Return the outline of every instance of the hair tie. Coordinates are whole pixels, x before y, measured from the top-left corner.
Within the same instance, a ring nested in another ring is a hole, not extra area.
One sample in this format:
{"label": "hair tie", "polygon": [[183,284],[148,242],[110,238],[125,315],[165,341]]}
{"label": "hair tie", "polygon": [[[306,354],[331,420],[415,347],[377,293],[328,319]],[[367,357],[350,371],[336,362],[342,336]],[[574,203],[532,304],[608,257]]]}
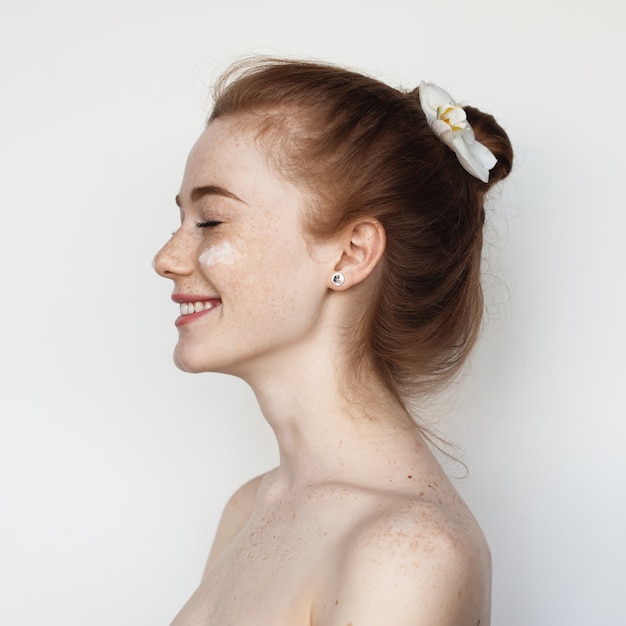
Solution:
{"label": "hair tie", "polygon": [[495,165],[497,160],[493,153],[484,145],[476,140],[474,133],[467,119],[464,109],[458,105],[446,91],[434,84],[422,81],[419,87],[419,94],[420,104],[428,122],[435,135],[445,144],[453,150],[464,169],[477,178],[486,183],[489,179],[489,172]]}

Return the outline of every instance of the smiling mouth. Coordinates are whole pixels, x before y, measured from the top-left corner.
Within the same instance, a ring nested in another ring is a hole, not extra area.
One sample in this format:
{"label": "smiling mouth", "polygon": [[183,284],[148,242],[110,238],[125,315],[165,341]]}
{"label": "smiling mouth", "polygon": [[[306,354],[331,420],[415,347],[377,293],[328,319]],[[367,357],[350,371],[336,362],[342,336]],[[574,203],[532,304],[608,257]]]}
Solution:
{"label": "smiling mouth", "polygon": [[180,303],[180,315],[182,316],[189,315],[211,309],[215,307],[216,303],[209,301],[200,301],[193,303],[192,302],[186,303]]}

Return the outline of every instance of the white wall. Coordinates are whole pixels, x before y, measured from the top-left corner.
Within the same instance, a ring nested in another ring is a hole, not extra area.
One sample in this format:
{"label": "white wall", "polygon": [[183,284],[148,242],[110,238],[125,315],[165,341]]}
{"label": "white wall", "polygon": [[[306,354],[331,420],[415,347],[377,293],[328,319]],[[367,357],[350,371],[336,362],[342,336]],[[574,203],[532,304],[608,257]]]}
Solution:
{"label": "white wall", "polygon": [[3,0],[0,9],[0,267],[2,274],[0,341],[0,624],[74,626],[167,624],[197,583],[224,500],[241,482],[275,463],[275,445],[246,388],[235,379],[180,374],[170,360],[176,334],[169,285],[152,273],[149,260],[178,222],[174,202],[187,150],[202,127],[210,81],[229,60],[246,51],[311,56],[363,68],[393,83],[412,87],[422,79],[436,81],[458,97],[495,113],[512,137],[518,160],[491,214],[489,278],[490,320],[457,403],[441,429],[464,449],[471,476],[457,483],[488,534],[494,557],[494,626],[625,624],[626,468],[622,453],[626,430],[624,393],[626,232],[625,165],[624,9],[618,0],[586,3],[526,0],[522,9],[497,0],[431,2],[245,1],[236,2],[137,0],[27,2]]}

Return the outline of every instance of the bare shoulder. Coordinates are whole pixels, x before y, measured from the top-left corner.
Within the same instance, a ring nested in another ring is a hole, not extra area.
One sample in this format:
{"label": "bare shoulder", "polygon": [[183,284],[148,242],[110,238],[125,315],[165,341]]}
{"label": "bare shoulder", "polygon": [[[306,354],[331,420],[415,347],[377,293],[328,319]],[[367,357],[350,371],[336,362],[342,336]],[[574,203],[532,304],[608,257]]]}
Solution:
{"label": "bare shoulder", "polygon": [[222,514],[204,573],[205,576],[213,563],[224,549],[241,530],[245,525],[249,519],[253,509],[260,483],[267,474],[262,474],[252,479],[239,488],[231,497],[228,501]]}
{"label": "bare shoulder", "polygon": [[325,597],[313,622],[315,626],[344,626],[348,624],[385,624],[389,626],[423,626],[435,624],[442,626],[489,626],[490,616],[491,563],[488,546],[475,520],[463,505],[446,507],[422,500],[402,500],[365,520],[356,527],[331,568],[333,581],[325,590]]}

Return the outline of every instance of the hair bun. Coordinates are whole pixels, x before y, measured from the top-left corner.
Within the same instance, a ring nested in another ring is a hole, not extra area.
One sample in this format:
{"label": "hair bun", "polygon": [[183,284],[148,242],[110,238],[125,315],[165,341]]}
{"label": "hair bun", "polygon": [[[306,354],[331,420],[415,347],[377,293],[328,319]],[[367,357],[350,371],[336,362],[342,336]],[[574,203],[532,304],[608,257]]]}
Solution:
{"label": "hair bun", "polygon": [[[243,116],[255,123],[245,127],[262,141],[261,147],[279,174],[311,195],[311,203],[302,222],[304,232],[316,241],[325,241],[360,219],[378,219],[386,232],[386,243],[379,275],[372,278],[367,305],[363,307],[348,344],[351,372],[372,371],[402,403],[415,394],[435,391],[460,370],[477,338],[483,309],[481,270],[485,195],[495,183],[505,178],[512,168],[513,152],[507,135],[491,116],[470,107],[447,117],[444,122],[452,129],[454,121],[467,121],[473,128],[476,139],[492,158],[475,158],[488,175],[476,176],[459,158],[459,154],[435,132],[421,103],[420,89],[406,93],[362,74],[314,62],[262,60],[234,67],[218,84],[215,105],[208,122],[226,116]],[[447,92],[437,92],[445,104],[454,102]]]}
{"label": "hair bun", "polygon": [[512,168],[513,160],[513,150],[508,136],[504,129],[500,126],[492,115],[483,112],[476,108],[469,106],[464,106],[467,118],[474,132],[476,139],[485,146],[493,153],[497,160],[496,165],[490,170],[489,177],[489,186],[502,180],[507,177]]}

